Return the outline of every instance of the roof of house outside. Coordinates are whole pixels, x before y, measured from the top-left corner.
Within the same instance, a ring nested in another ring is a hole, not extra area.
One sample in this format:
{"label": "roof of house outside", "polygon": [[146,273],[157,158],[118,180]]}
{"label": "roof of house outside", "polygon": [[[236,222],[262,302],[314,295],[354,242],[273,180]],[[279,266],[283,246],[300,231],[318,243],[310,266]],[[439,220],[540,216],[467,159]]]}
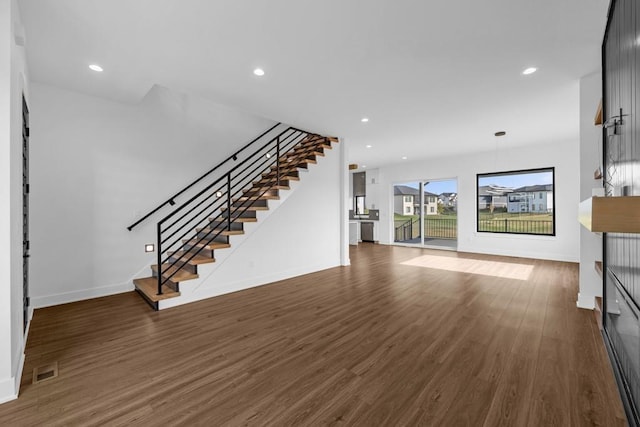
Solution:
{"label": "roof of house outside", "polygon": [[480,186],[478,190],[478,195],[482,196],[486,195],[497,196],[503,196],[514,191],[514,188],[505,187],[494,185],[490,185],[486,186]]}
{"label": "roof of house outside", "polygon": [[537,192],[552,191],[552,187],[551,183],[546,185],[539,185],[525,186],[512,190],[515,192]]}
{"label": "roof of house outside", "polygon": [[[395,185],[394,188],[394,196],[403,195],[401,196],[407,195],[418,196],[419,194],[419,190],[415,188],[404,185]],[[426,191],[423,193],[427,196],[439,196],[435,194]]]}

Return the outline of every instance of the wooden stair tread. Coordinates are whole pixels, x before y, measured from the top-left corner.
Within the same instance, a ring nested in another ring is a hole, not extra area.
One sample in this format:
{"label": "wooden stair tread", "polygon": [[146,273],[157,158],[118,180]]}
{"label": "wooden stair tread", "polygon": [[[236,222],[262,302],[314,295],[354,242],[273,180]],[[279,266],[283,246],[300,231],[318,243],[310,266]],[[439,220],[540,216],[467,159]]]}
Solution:
{"label": "wooden stair tread", "polygon": [[304,158],[304,156],[316,156],[325,157],[324,153],[318,150],[313,149],[309,149],[304,151],[296,152],[289,154],[288,156],[281,160],[281,162],[287,163],[291,163],[291,161],[289,161],[289,158],[296,159]]}
{"label": "wooden stair tread", "polygon": [[[258,185],[263,184],[270,182],[276,182],[276,177],[270,173],[263,176],[265,177],[260,181],[254,182],[254,185]],[[299,177],[293,176],[285,175],[280,177],[280,181],[299,181],[300,179]]]}
{"label": "wooden stair tread", "polygon": [[[225,236],[236,235],[240,235],[244,234],[244,230],[223,230],[219,235]],[[211,228],[207,227],[199,227],[195,229],[198,232],[212,230]],[[212,237],[218,233],[211,233],[211,237]],[[212,229],[214,230],[221,230],[219,229]]]}
{"label": "wooden stair tread", "polygon": [[[246,211],[263,211],[270,210],[268,206],[236,206],[231,208],[238,213]],[[220,208],[221,211],[226,211],[227,207],[225,206]]]}
{"label": "wooden stair tread", "polygon": [[[247,217],[235,217],[232,222],[257,222],[257,218]],[[216,221],[223,221],[226,219],[224,218],[209,218],[210,223],[211,222]]]}
{"label": "wooden stair tread", "polygon": [[212,242],[208,244],[204,241],[197,243],[198,239],[195,240],[191,239],[192,240],[183,240],[183,243],[191,245],[197,247],[202,248],[206,248],[210,250],[230,248],[232,246],[228,243],[216,242]]}
{"label": "wooden stair tread", "polygon": [[262,194],[264,195],[254,196],[241,196],[232,200],[232,202],[246,201],[251,200],[278,200],[281,198],[277,195]]}
{"label": "wooden stair tread", "polygon": [[[184,269],[178,268],[181,264],[174,265],[166,264],[163,267],[163,277],[167,278],[174,283],[178,283],[183,281],[196,279],[200,276],[196,273],[193,273]],[[152,271],[157,274],[159,265],[155,264],[151,266]]]}
{"label": "wooden stair tread", "polygon": [[290,188],[289,186],[281,185],[263,186],[259,186],[255,185],[243,191],[246,193],[251,192],[265,191],[272,190],[289,190]]}
{"label": "wooden stair tread", "polygon": [[193,253],[191,252],[180,251],[169,255],[176,258],[177,262],[181,263],[192,257],[188,262],[189,265],[197,265],[211,263],[216,262],[215,258],[209,257],[200,253],[193,255]]}
{"label": "wooden stair tread", "polygon": [[180,296],[180,292],[177,292],[165,285],[162,286],[162,294],[157,296],[157,278],[151,277],[146,278],[142,278],[133,280],[135,287],[147,297],[150,301],[157,302],[163,300]]}

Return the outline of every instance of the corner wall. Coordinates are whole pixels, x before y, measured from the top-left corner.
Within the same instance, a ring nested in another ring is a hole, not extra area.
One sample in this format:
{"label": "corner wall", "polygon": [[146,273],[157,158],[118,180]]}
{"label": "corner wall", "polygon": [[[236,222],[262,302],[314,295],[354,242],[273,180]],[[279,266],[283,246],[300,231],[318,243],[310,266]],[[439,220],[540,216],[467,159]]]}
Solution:
{"label": "corner wall", "polygon": [[[579,197],[579,158],[578,141],[559,141],[554,144],[509,148],[506,139],[496,152],[487,152],[403,163],[380,168],[377,200],[388,202],[380,204],[380,243],[393,244],[393,185],[395,184],[423,179],[430,180],[454,178],[458,179],[458,251],[574,262],[579,260],[579,226],[577,221]],[[547,167],[555,167],[556,236],[513,235],[476,232],[476,174]]]}
{"label": "corner wall", "polygon": [[22,250],[22,93],[29,102],[27,73],[24,48],[16,43],[16,39],[24,42],[19,9],[15,0],[0,1],[0,92],[0,198],[5,202],[0,205],[0,403],[17,397],[24,360],[24,350],[25,336],[23,329]]}

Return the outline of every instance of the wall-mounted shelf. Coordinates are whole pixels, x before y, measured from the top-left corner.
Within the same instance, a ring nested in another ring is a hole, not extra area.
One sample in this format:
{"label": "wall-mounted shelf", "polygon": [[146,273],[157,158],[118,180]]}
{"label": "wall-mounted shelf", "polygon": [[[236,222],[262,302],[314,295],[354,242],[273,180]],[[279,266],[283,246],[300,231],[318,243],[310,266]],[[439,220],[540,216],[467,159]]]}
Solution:
{"label": "wall-mounted shelf", "polygon": [[640,196],[623,196],[621,197],[592,197],[581,202],[579,208],[579,221],[584,227],[593,232],[640,233]]}
{"label": "wall-mounted shelf", "polygon": [[603,123],[603,109],[602,100],[601,98],[597,109],[596,115],[594,119],[594,125],[602,125]]}

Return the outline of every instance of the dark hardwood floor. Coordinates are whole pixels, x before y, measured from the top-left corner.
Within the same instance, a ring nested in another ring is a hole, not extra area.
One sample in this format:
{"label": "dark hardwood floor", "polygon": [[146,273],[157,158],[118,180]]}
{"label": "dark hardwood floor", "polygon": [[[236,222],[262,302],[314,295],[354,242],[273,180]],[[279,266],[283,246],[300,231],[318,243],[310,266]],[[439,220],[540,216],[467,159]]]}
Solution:
{"label": "dark hardwood floor", "polygon": [[[576,308],[578,269],[576,264],[364,244],[351,250],[352,267],[336,268],[156,313],[137,296],[130,293],[37,310],[32,321],[20,398],[0,406],[0,426],[43,425],[263,425],[286,426],[312,425],[557,426],[625,426],[623,410],[593,313]],[[33,368],[58,361],[59,377],[32,385]],[[437,268],[437,256],[448,270]]]}

